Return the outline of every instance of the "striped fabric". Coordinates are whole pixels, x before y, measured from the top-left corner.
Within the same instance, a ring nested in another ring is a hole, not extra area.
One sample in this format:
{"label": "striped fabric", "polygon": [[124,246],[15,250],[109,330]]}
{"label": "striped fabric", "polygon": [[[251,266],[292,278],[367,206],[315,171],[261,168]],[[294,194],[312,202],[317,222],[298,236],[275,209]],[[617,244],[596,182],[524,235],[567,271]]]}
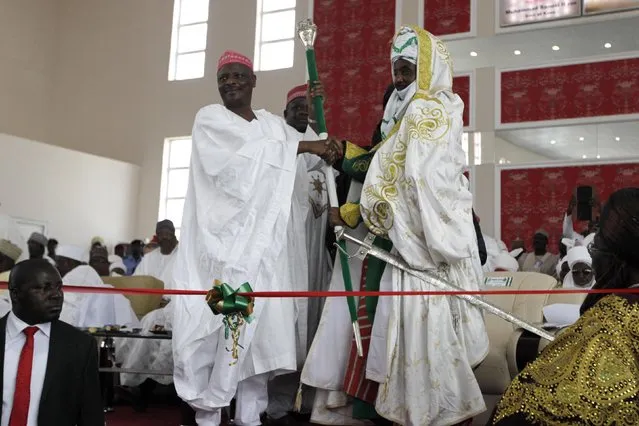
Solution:
{"label": "striped fabric", "polygon": [[[358,319],[362,340],[363,352],[364,356],[360,358],[357,353],[357,350],[354,338],[353,337],[344,383],[344,390],[346,394],[366,402],[374,406],[378,389],[378,383],[365,378],[366,370],[366,362],[369,348],[372,329],[372,324],[369,320],[366,308],[365,297],[360,297],[358,305]],[[362,272],[360,282],[360,290],[366,290],[366,278],[368,266],[368,259],[365,259],[362,266]]]}

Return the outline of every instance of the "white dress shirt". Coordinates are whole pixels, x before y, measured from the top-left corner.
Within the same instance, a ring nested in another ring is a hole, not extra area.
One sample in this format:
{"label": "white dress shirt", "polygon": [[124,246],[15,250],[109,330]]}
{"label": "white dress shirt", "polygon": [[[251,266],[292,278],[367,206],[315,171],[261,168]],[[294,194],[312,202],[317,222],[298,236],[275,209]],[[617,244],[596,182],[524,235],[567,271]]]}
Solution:
{"label": "white dress shirt", "polygon": [[[7,318],[4,355],[2,411],[0,426],[8,426],[13,404],[19,359],[27,336],[22,331],[30,326],[10,312]],[[27,426],[37,426],[40,401],[43,387],[48,358],[51,323],[36,324],[39,329],[34,336],[34,347],[31,382],[30,387],[30,401]]]}

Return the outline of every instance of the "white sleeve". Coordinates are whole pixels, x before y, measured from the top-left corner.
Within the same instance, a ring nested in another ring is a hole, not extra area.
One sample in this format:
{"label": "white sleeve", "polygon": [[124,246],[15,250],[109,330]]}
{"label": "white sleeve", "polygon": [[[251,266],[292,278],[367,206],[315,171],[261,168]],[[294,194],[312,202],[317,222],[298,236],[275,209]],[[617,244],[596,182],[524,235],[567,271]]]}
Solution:
{"label": "white sleeve", "polygon": [[564,216],[562,234],[566,237],[572,239],[576,238],[575,237],[575,232],[573,227],[572,216],[567,214]]}

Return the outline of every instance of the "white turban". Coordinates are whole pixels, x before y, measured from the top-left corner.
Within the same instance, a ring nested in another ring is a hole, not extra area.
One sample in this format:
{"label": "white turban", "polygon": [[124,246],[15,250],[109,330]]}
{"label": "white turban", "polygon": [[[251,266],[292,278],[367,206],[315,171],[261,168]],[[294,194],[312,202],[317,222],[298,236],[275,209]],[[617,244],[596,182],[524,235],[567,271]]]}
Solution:
{"label": "white turban", "polygon": [[560,278],[561,274],[562,266],[566,261],[566,257],[564,257],[560,259],[556,266],[556,274],[557,278]]}
{"label": "white turban", "polygon": [[123,262],[123,258],[117,255],[109,255],[108,258],[108,262],[111,263]]}
{"label": "white turban", "polygon": [[508,252],[502,252],[495,258],[495,270],[503,270],[511,272],[517,272],[519,268],[519,265],[516,259],[511,256]]}
{"label": "white turban", "polygon": [[418,53],[418,43],[417,34],[409,27],[402,27],[397,34],[393,41],[391,52],[391,63],[395,63],[399,59],[403,59],[415,64],[417,63]]}
{"label": "white turban", "polygon": [[15,262],[21,257],[22,251],[18,246],[9,241],[5,239],[0,239],[0,253],[6,256],[11,259]]}
{"label": "white turban", "polygon": [[69,245],[59,245],[56,250],[56,255],[59,256],[64,257],[75,260],[79,262],[86,263],[88,255],[85,250],[77,246]]}
{"label": "white turban", "polygon": [[584,263],[592,266],[592,259],[589,252],[587,248],[583,246],[577,246],[570,249],[567,253],[566,260],[571,270],[576,263]]}
{"label": "white turban", "polygon": [[121,261],[116,261],[111,263],[109,267],[109,272],[113,272],[114,269],[121,269],[126,272],[127,270],[127,269],[123,262],[120,260]]}

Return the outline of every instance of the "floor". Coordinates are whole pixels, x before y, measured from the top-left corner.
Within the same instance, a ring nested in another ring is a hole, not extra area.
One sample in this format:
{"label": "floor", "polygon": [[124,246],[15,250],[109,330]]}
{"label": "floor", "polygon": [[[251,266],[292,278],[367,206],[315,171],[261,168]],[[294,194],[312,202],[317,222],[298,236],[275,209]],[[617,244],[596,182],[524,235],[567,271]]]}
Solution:
{"label": "floor", "polygon": [[179,407],[175,406],[157,405],[153,405],[148,408],[145,413],[135,412],[131,406],[115,406],[115,412],[107,413],[106,418],[106,426],[180,426],[180,414]]}

